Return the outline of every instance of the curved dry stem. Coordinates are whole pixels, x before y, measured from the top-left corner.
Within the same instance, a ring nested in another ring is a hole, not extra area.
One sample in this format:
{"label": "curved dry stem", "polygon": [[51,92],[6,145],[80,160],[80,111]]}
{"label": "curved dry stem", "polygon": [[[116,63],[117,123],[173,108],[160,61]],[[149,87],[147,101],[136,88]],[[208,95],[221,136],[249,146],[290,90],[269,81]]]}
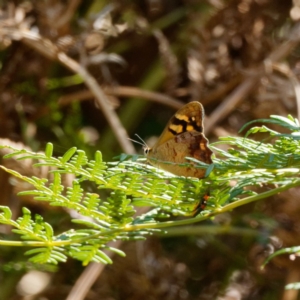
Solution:
{"label": "curved dry stem", "polygon": [[107,97],[93,76],[84,67],[61,51],[49,40],[44,38],[38,34],[26,31],[22,31],[17,29],[9,29],[2,28],[2,32],[6,34],[13,39],[14,35],[27,45],[42,54],[49,59],[58,61],[72,71],[81,76],[87,86],[93,94],[103,113],[111,127],[120,145],[125,152],[129,154],[134,154],[135,150],[131,142],[128,140],[128,136],[126,131],[112,107]]}
{"label": "curved dry stem", "polygon": [[[104,92],[109,95],[123,97],[133,97],[142,98],[153,102],[158,103],[177,109],[181,108],[184,104],[183,102],[175,99],[169,96],[159,93],[141,89],[139,88],[128,86],[117,86],[111,87],[107,86],[102,88]],[[75,99],[80,101],[84,101],[90,99],[94,97],[93,93],[88,90],[69,94],[60,97],[58,102],[60,106],[64,106],[72,103]]]}
{"label": "curved dry stem", "polygon": [[[265,72],[263,66],[261,66],[254,72],[250,72],[253,74],[248,77],[227,96],[213,113],[207,118],[206,127],[206,132],[207,134],[212,130],[214,126],[228,116],[231,111],[236,108],[243,99],[250,93],[253,88],[255,88],[258,82]],[[289,40],[283,43],[278,47],[274,49],[263,63],[272,63],[280,60],[289,55],[298,44],[300,40],[299,28],[299,24],[296,24],[292,30],[290,36]]]}

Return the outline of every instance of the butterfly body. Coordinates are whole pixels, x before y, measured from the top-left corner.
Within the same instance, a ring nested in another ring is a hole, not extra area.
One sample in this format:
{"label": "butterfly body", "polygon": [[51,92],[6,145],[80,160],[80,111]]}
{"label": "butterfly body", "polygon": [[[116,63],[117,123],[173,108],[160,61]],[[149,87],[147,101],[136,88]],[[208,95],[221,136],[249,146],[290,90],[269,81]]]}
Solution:
{"label": "butterfly body", "polygon": [[[198,102],[190,102],[179,110],[170,120],[157,142],[152,148],[146,148],[145,153],[150,163],[155,166],[179,176],[203,178],[205,174],[205,169],[195,168],[194,163],[186,160],[186,157],[191,157],[206,163],[208,164],[212,163],[211,157],[212,151],[207,147],[208,141],[203,133],[203,125],[204,111],[202,105]],[[184,164],[189,164],[186,166],[181,166]]]}

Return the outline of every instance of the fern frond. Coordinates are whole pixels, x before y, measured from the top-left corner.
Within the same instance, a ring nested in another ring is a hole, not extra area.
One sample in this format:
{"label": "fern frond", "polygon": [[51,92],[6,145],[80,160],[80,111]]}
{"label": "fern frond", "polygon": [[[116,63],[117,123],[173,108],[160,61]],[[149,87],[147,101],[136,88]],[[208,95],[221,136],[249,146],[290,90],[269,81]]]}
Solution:
{"label": "fern frond", "polygon": [[[145,164],[140,160],[124,160],[124,155],[119,162],[107,163],[103,162],[101,153],[97,150],[93,160],[89,160],[83,151],[72,148],[61,157],[56,158],[52,156],[53,146],[48,144],[44,154],[10,148],[12,152],[5,158],[30,159],[36,161],[35,167],[51,166],[52,179],[49,183],[47,178],[28,177],[2,166],[3,170],[33,186],[31,190],[23,191],[19,195],[32,195],[36,200],[49,202],[49,204],[75,210],[81,217],[71,221],[81,228],[66,231],[55,235],[51,226],[40,216],[32,217],[29,209],[23,208],[23,215],[14,221],[8,207],[0,207],[0,223],[12,226],[14,233],[20,235],[21,240],[19,246],[24,245],[34,247],[25,254],[33,255],[29,260],[39,263],[57,263],[66,260],[67,256],[80,260],[85,264],[94,261],[105,263],[112,263],[103,251],[111,241],[144,239],[144,235],[153,233],[161,228],[189,224],[206,219],[216,214],[233,209],[241,205],[264,198],[295,186],[300,186],[300,128],[297,120],[291,117],[285,118],[273,116],[266,122],[282,126],[291,132],[282,134],[264,126],[251,128],[246,135],[262,132],[269,134],[271,142],[251,140],[247,137],[226,137],[211,146],[217,155],[210,166],[191,158],[187,158],[186,166],[192,162],[194,167],[205,168],[207,177],[200,179],[175,176]],[[189,217],[193,215],[195,207],[201,211],[198,217],[164,222],[172,215]],[[70,187],[63,186],[61,176],[65,173],[72,173],[75,177]],[[98,187],[93,193],[85,193],[83,185],[86,180],[93,183]],[[153,209],[135,218],[136,206],[151,206]],[[268,191],[259,193],[254,188],[268,185]],[[225,144],[231,147],[227,152],[216,147],[220,144]],[[201,203],[204,195],[209,195],[207,207]],[[110,249],[115,252],[124,255],[118,249]],[[0,245],[8,242],[0,241]]]}

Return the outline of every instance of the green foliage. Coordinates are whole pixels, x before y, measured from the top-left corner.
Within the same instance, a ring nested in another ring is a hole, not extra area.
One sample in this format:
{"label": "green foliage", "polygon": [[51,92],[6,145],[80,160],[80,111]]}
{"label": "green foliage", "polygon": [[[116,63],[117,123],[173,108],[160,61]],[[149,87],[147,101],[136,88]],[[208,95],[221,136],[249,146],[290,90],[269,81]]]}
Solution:
{"label": "green foliage", "polygon": [[[186,165],[192,163],[197,167],[206,169],[207,177],[202,179],[178,177],[143,163],[142,159],[125,160],[123,154],[120,161],[109,163],[103,162],[101,153],[97,150],[93,160],[89,160],[84,151],[71,148],[61,157],[56,158],[52,156],[53,150],[52,144],[48,144],[44,154],[10,148],[12,152],[4,157],[10,158],[14,157],[19,160],[28,159],[36,160],[35,167],[49,167],[49,180],[45,178],[28,177],[3,166],[1,168],[16,177],[29,183],[34,187],[30,190],[24,191],[19,195],[32,195],[36,201],[47,201],[50,205],[63,207],[77,212],[80,217],[72,220],[77,228],[55,234],[51,226],[38,215],[32,217],[29,209],[23,208],[23,215],[14,221],[9,207],[0,207],[0,223],[13,226],[13,232],[20,236],[21,241],[0,241],[0,245],[8,245],[27,246],[33,248],[25,253],[30,256],[30,261],[34,263],[52,263],[65,262],[68,256],[80,260],[85,265],[92,261],[108,264],[113,263],[104,250],[109,250],[124,256],[123,251],[110,247],[109,242],[118,240],[143,239],[145,234],[149,234],[161,228],[194,223],[253,201],[258,200],[299,185],[300,147],[299,135],[300,131],[298,121],[291,117],[285,118],[273,116],[269,119],[262,121],[282,126],[291,132],[286,134],[279,133],[264,126],[251,128],[247,134],[267,133],[269,138],[273,143],[252,140],[248,138],[228,137],[211,146],[217,155],[212,165],[207,165],[189,157]],[[202,200],[205,194],[210,196],[207,207],[195,217],[191,217],[195,208]],[[72,186],[66,187],[61,183],[63,174],[73,174]],[[152,210],[135,217],[136,206],[151,206]],[[93,183],[97,188],[94,192],[85,192],[83,186],[85,182]],[[256,186],[267,186],[269,191],[258,194],[255,190]],[[232,146],[227,152],[217,147],[220,143]],[[174,221],[167,220],[172,215],[181,217]]]}

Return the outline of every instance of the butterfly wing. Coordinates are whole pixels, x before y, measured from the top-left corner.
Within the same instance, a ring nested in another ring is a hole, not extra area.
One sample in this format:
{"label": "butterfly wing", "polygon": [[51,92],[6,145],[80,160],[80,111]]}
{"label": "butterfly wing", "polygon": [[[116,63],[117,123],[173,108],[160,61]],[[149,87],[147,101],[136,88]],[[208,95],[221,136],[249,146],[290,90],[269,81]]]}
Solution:
{"label": "butterfly wing", "polygon": [[160,137],[157,141],[153,148],[157,147],[157,146],[162,144],[180,134],[187,131],[197,131],[201,133],[203,132],[203,128],[204,110],[202,106],[199,102],[194,101],[187,104],[177,111],[175,115],[171,118]]}

